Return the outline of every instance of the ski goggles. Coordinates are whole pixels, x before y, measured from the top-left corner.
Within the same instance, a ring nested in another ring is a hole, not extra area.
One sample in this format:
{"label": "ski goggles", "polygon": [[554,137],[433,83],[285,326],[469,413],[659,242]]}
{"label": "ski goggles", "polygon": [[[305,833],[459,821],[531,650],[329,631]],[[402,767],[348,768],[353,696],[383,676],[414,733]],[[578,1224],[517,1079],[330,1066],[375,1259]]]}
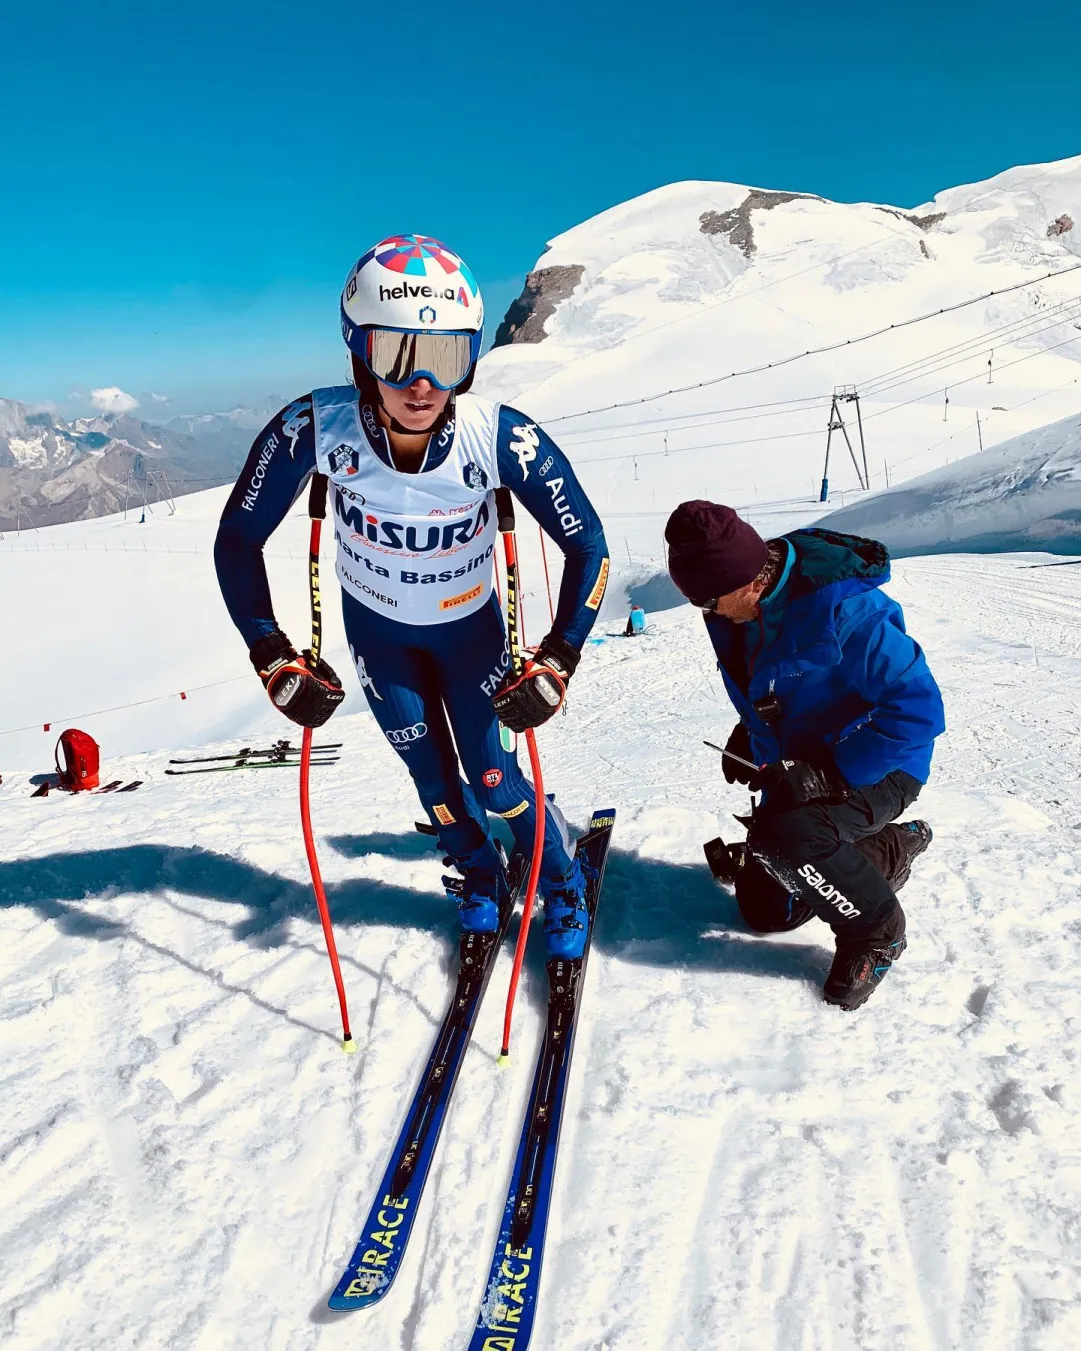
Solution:
{"label": "ski goggles", "polygon": [[451,390],[463,382],[479,355],[480,335],[463,332],[443,333],[411,332],[394,329],[372,328],[368,332],[365,348],[365,363],[370,372],[380,381],[394,388],[403,388],[424,377],[441,390]]}

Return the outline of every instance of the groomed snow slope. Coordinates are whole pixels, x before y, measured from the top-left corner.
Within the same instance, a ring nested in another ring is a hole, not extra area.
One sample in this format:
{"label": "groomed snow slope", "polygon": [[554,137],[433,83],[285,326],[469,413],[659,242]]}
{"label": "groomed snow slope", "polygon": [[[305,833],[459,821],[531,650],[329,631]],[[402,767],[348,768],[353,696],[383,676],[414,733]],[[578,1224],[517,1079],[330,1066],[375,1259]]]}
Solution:
{"label": "groomed snow slope", "polygon": [[[620,544],[633,555],[656,555],[665,516],[682,499],[703,495],[744,507],[780,498],[816,498],[822,474],[830,401],[835,385],[859,388],[872,489],[904,481],[986,446],[1078,412],[1081,407],[1081,275],[1081,245],[1081,156],[1049,164],[1020,166],[981,183],[954,188],[915,208],[840,203],[724,183],[678,182],[614,207],[555,238],[536,268],[582,269],[579,282],[545,322],[543,341],[496,348],[482,363],[477,388],[537,416],[575,457],[582,478]],[[841,437],[834,436],[830,476],[837,506],[858,486]],[[993,292],[979,303],[852,346],[849,339]],[[736,379],[719,378],[832,343],[839,349]],[[857,447],[854,407],[842,405]]]}
{"label": "groomed snow slope", "polygon": [[1081,417],[1076,415],[921,476],[890,490],[862,498],[824,517],[821,523],[831,528],[881,539],[895,555],[943,552],[1044,548],[1059,553],[1081,553]]}
{"label": "groomed snow slope", "polygon": [[[1074,693],[1081,670],[1081,612],[1073,568],[1024,569],[1038,557],[919,559],[899,565],[892,585],[944,688],[951,727],[920,805],[937,836],[905,892],[912,946],[864,1012],[846,1016],[820,1002],[830,935],[817,923],[783,940],[751,936],[705,870],[699,845],[746,804],[700,739],[724,737],[732,721],[697,616],[672,610],[635,643],[611,636],[587,649],[566,716],[540,734],[547,777],[574,823],[603,800],[618,806],[618,827],[586,989],[535,1346],[563,1351],[681,1351],[720,1345],[751,1351],[1074,1351],[1080,1295],[1076,944],[1081,928],[1081,767]],[[108,775],[147,780],[132,796],[31,799],[27,773],[44,767],[45,734],[5,761],[0,801],[0,1330],[17,1351],[196,1351],[376,1347],[439,1351],[466,1345],[486,1274],[542,1016],[541,934],[534,934],[509,1073],[495,1070],[508,957],[501,960],[465,1067],[409,1255],[393,1293],[371,1313],[332,1317],[323,1306],[354,1240],[447,996],[455,921],[440,891],[440,861],[411,829],[416,802],[404,771],[354,693],[329,729],[347,744],[341,764],[315,772],[313,810],[360,1048],[354,1060],[337,1049],[334,1001],[299,838],[294,771],[165,778],[166,750],[121,756],[106,744]],[[58,550],[48,568],[28,554],[0,558],[21,606],[5,649],[43,684],[53,680],[66,623],[109,659],[77,663],[61,691],[99,709],[146,692],[237,674],[238,684],[134,711],[143,745],[193,747],[210,732],[261,745],[283,732],[211,606],[208,547],[214,509],[207,494],[203,527],[174,517],[145,537],[161,544],[188,528],[194,553]],[[286,526],[276,586],[299,633],[304,615],[303,521]],[[87,725],[107,743],[129,735],[112,715]],[[60,527],[90,542],[117,524]]]}

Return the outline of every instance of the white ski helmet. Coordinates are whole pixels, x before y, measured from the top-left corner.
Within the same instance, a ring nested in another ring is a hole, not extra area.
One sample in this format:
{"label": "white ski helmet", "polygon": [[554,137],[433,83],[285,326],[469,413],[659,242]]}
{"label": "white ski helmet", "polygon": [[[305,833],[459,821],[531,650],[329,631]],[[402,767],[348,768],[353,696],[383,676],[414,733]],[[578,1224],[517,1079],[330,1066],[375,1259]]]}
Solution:
{"label": "white ski helmet", "polygon": [[441,389],[468,388],[480,353],[483,331],[483,302],[477,282],[465,262],[437,239],[422,235],[398,235],[383,240],[359,258],[348,276],[341,298],[342,335],[353,357],[354,377],[365,372],[399,389],[424,376]]}

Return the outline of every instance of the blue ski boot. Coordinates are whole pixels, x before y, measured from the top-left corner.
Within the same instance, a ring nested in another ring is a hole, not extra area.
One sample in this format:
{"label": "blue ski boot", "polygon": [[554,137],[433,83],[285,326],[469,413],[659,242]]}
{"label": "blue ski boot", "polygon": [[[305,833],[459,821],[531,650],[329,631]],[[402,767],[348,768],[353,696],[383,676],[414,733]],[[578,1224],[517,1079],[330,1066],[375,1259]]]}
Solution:
{"label": "blue ski boot", "polygon": [[442,877],[448,898],[457,904],[463,934],[495,934],[499,927],[501,913],[510,901],[508,886],[502,870],[495,874],[470,869],[463,878]]}
{"label": "blue ski boot", "polygon": [[580,860],[574,857],[569,873],[563,880],[544,892],[544,930],[546,939],[548,960],[580,960],[584,953],[587,938],[589,917],[586,902],[588,878]]}

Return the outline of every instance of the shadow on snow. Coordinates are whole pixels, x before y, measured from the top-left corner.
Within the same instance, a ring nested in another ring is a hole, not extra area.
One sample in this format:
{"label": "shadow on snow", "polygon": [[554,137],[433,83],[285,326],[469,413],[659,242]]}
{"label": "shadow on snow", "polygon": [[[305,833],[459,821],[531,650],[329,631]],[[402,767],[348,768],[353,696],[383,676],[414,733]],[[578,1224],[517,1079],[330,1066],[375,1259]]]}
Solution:
{"label": "shadow on snow", "polygon": [[[132,893],[159,895],[178,909],[177,895],[237,904],[244,914],[229,922],[198,915],[200,921],[223,924],[234,938],[265,949],[290,944],[286,923],[293,918],[316,919],[311,886],[199,847],[143,844],[0,862],[0,907],[28,906],[70,935],[108,940],[129,935],[128,924],[84,908],[84,904]],[[640,857],[614,847],[610,853],[595,935],[596,949],[624,961],[705,971],[742,973],[821,983],[830,954],[815,947],[752,935],[743,923],[731,895],[715,883],[704,865],[681,865]],[[349,949],[345,933],[350,925],[370,924],[435,931],[447,939],[443,961],[449,968],[456,930],[454,911],[442,894],[389,884],[370,878],[357,878],[327,885],[328,900],[343,949]],[[380,833],[329,838],[329,846],[350,859],[374,854],[412,861],[432,856],[433,841],[418,834]],[[543,945],[538,934],[530,945],[530,985],[537,1000],[543,998]]]}

